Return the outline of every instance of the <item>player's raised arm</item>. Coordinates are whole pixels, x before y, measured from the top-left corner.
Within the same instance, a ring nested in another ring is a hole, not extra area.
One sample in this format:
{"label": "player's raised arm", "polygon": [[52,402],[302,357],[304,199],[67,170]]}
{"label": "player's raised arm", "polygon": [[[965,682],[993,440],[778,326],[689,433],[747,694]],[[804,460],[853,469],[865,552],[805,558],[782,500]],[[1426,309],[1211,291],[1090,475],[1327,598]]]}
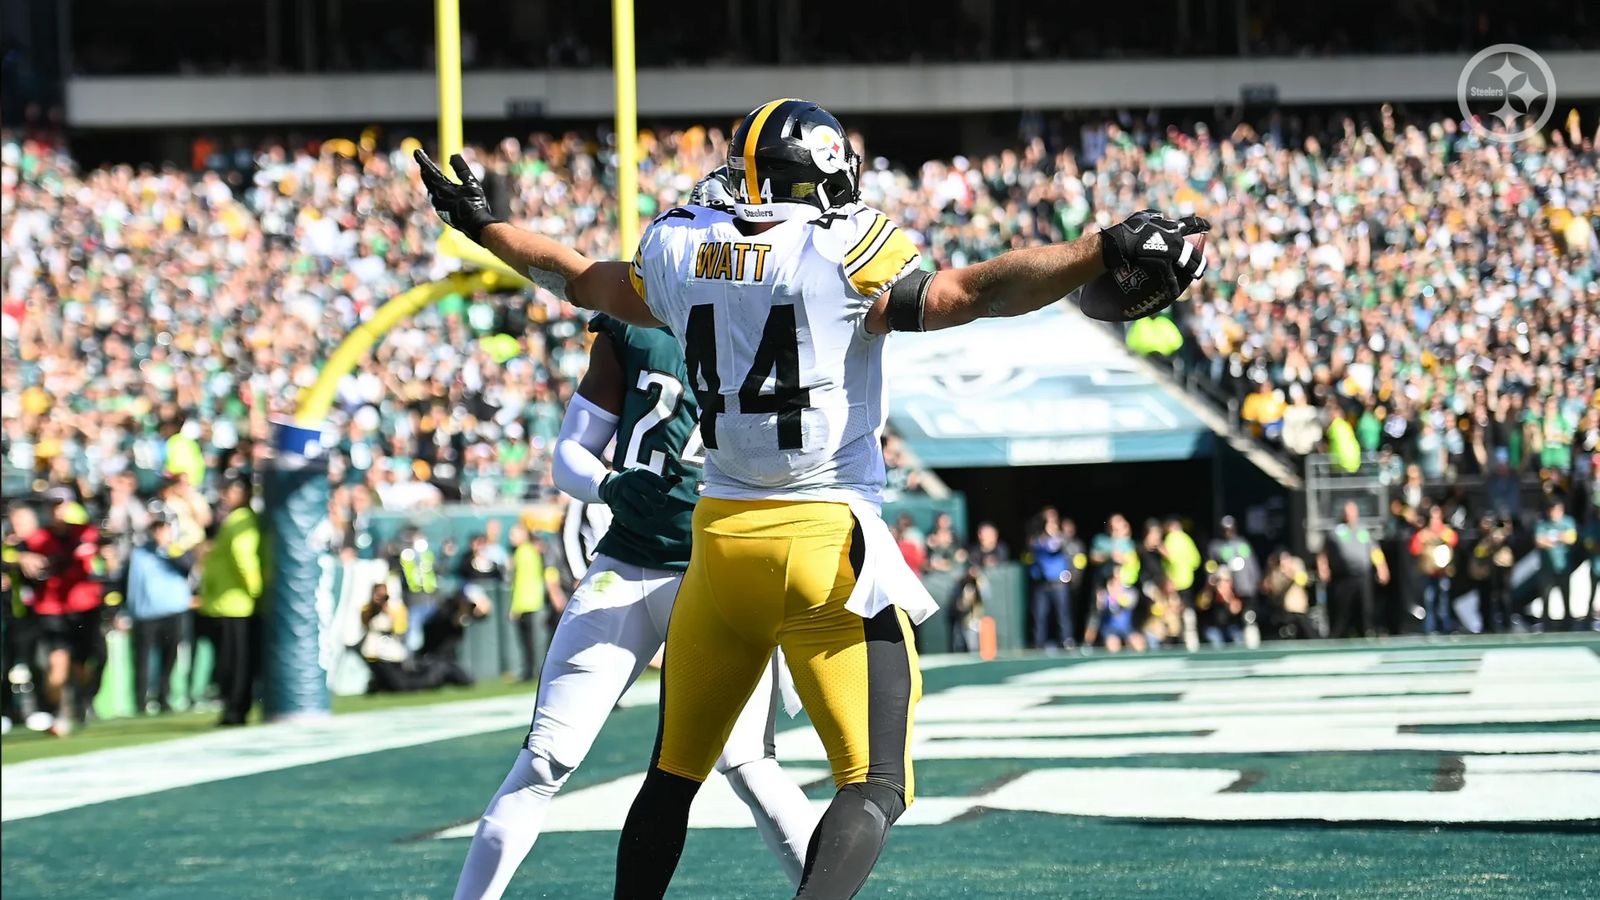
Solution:
{"label": "player's raised arm", "polygon": [[[1208,231],[1209,223],[1196,216],[1174,221],[1144,210],[1102,232],[1064,243],[1012,251],[963,269],[909,275],[878,298],[868,315],[867,326],[871,332],[935,330],[960,326],[980,318],[1016,316],[1042,309],[1111,270],[1136,267],[1170,303],[1190,281],[1204,271],[1205,256],[1183,237]],[[1097,292],[1082,299],[1082,310],[1093,318],[1116,321],[1142,317],[1163,308],[1165,303],[1143,309],[1134,304],[1142,295],[1121,298]]]}
{"label": "player's raised arm", "polygon": [[449,159],[459,183],[448,178],[420,148],[414,155],[431,202],[441,219],[518,271],[526,274],[534,283],[585,308],[608,313],[626,322],[651,327],[661,325],[632,286],[625,261],[595,261],[558,242],[509,224],[492,212],[482,185],[458,153]]}

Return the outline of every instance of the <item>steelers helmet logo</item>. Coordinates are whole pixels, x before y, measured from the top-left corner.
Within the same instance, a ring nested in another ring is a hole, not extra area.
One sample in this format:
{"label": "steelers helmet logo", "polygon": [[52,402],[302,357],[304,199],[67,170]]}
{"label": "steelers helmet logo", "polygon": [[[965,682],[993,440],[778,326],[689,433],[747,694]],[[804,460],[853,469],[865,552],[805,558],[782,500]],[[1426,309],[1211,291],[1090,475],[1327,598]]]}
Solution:
{"label": "steelers helmet logo", "polygon": [[847,165],[844,138],[831,127],[826,125],[817,125],[808,133],[805,140],[815,165],[823,172],[830,174],[844,171]]}

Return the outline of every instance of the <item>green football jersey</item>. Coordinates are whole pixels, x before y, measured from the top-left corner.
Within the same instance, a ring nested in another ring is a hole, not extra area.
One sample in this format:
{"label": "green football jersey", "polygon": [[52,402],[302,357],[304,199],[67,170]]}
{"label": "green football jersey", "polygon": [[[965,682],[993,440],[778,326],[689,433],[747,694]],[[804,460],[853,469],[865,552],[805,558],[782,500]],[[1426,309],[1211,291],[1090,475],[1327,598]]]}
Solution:
{"label": "green football jersey", "polygon": [[698,428],[699,410],[688,382],[683,354],[677,341],[666,328],[642,328],[600,313],[589,322],[590,331],[609,336],[618,356],[625,388],[612,463],[613,469],[647,468],[669,479],[678,478],[666,505],[654,515],[638,521],[615,517],[595,550],[623,562],[647,568],[683,570],[690,556],[692,516],[703,474],[703,450]]}

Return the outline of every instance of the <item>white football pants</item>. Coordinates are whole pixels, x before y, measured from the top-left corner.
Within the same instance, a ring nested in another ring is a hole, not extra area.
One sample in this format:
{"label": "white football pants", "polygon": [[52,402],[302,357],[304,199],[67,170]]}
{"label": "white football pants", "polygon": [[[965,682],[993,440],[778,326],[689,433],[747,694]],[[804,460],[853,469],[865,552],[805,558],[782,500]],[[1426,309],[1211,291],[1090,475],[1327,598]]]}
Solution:
{"label": "white football pants", "polygon": [[[551,800],[586,756],[610,712],[662,646],[682,572],[639,568],[600,554],[571,596],[553,637],[541,674],[534,718],[523,749],[479,821],[454,895],[457,900],[499,898],[540,834]],[[791,882],[798,885],[808,843],[818,818],[803,793],[779,768],[772,749],[775,719],[782,702],[775,671],[782,661],[776,656],[737,721],[717,765],[739,797],[750,807],[762,838],[778,858]]]}

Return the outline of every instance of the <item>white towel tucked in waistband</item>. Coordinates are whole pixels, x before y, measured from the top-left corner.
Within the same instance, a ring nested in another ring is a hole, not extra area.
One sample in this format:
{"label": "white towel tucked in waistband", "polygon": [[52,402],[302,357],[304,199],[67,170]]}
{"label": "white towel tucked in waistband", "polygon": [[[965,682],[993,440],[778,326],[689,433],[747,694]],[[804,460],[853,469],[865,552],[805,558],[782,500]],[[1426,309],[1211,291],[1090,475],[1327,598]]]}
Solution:
{"label": "white towel tucked in waistband", "polygon": [[845,608],[864,618],[872,618],[892,605],[905,611],[913,624],[921,624],[939,608],[918,577],[906,563],[893,536],[878,509],[865,501],[853,501],[849,505],[861,528],[865,543],[863,565],[855,586]]}

